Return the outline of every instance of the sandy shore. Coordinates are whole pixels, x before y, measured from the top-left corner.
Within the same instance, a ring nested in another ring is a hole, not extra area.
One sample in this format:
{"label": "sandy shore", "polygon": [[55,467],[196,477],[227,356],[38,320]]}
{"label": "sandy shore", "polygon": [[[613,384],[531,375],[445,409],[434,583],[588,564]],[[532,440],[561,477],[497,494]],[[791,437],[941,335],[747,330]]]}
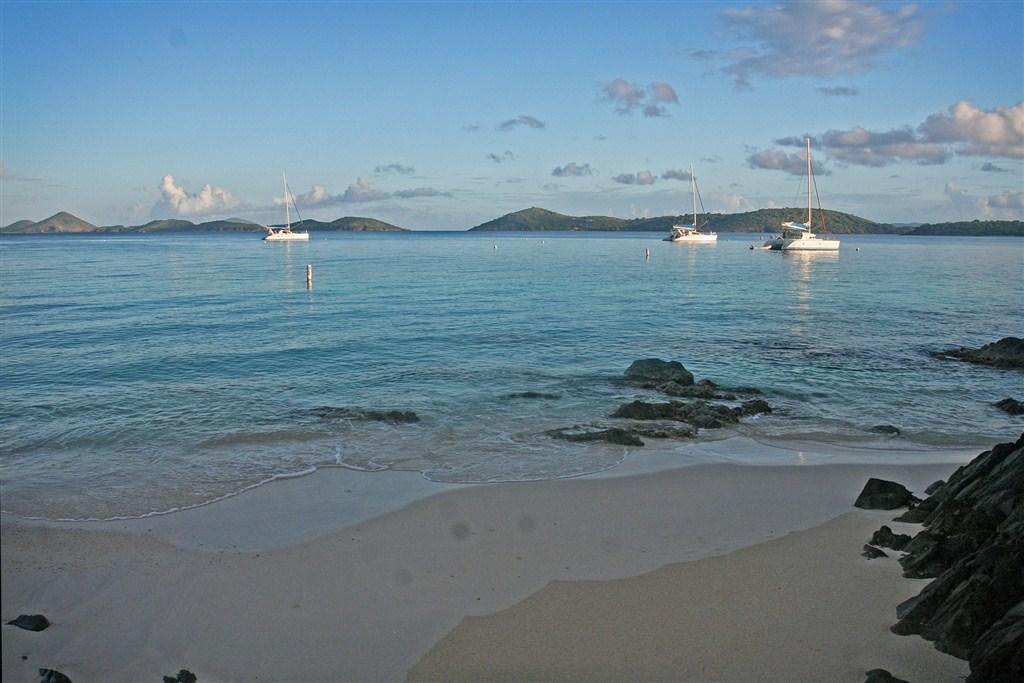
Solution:
{"label": "sandy shore", "polygon": [[[850,511],[852,501],[869,475],[896,479],[919,491],[956,467],[944,465],[701,466],[630,476],[422,490],[405,506],[333,531],[321,508],[297,543],[286,544],[280,528],[302,529],[314,493],[331,485],[332,475],[293,481],[175,517],[118,525],[38,526],[5,518],[2,533],[2,618],[42,612],[54,625],[39,634],[3,626],[2,669],[4,680],[33,680],[38,667],[56,668],[76,681],[141,681],[189,668],[202,681],[380,681],[414,679],[595,679],[680,678],[730,680],[862,680],[863,670],[880,666],[915,680],[953,680],[966,671],[966,664],[940,654],[921,640],[889,635],[895,603],[919,590],[921,583],[901,579],[893,561],[868,562],[858,556],[864,540],[888,515]],[[268,508],[275,514],[267,548],[252,543]],[[378,483],[395,473],[363,474]]]}

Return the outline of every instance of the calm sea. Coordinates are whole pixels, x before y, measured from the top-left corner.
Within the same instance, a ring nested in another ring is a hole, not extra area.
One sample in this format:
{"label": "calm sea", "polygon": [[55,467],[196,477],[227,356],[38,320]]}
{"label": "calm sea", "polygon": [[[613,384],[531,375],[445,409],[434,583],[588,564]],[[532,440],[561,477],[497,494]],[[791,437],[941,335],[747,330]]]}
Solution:
{"label": "calm sea", "polygon": [[[660,241],[660,235],[415,233],[411,234],[315,234],[308,244],[265,244],[255,235],[73,236],[8,237],[0,240],[2,373],[0,377],[0,484],[5,512],[53,518],[101,518],[152,513],[203,503],[273,479],[331,466],[413,470],[442,481],[479,482],[572,476],[614,467],[627,452],[620,446],[555,442],[545,429],[609,421],[604,417],[623,401],[654,396],[618,381],[631,360],[648,357],[680,360],[700,378],[763,389],[775,412],[732,429],[703,432],[703,440],[740,434],[764,441],[791,439],[918,455],[946,447],[989,443],[1019,434],[1023,422],[990,406],[994,400],[1024,394],[1023,374],[931,358],[927,351],[1024,334],[1024,239],[845,236],[840,254],[783,254],[749,250],[757,235],[724,235],[717,245],[680,246]],[[408,425],[321,419],[309,411],[321,405],[415,410],[422,422]],[[880,423],[897,425],[903,437],[882,437],[867,430]],[[526,390],[559,396],[546,399],[508,398]],[[314,289],[305,288],[305,264],[314,264]],[[684,444],[651,442],[651,448],[686,450]]]}

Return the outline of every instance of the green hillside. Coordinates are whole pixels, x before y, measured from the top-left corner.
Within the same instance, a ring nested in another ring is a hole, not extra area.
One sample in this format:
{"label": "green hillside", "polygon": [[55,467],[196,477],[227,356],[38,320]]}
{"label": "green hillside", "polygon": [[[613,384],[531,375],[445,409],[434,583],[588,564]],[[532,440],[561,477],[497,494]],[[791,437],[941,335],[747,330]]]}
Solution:
{"label": "green hillside", "polygon": [[976,220],[970,221],[929,224],[918,226],[906,234],[912,235],[931,236],[943,235],[956,236],[1024,236],[1024,221],[1000,220],[985,221]]}
{"label": "green hillside", "polygon": [[376,219],[360,217],[342,217],[330,222],[324,222],[313,220],[305,220],[292,225],[294,229],[301,230],[307,230],[311,232],[343,231],[362,232],[391,232],[406,231],[408,230]]}
{"label": "green hillside", "polygon": [[[645,232],[650,231],[668,231],[672,225],[691,221],[691,216],[667,216],[638,219],[625,219],[603,216],[574,217],[535,207],[515,212],[471,228],[475,231],[534,231],[557,230]],[[719,232],[747,232],[756,233],[777,232],[784,221],[803,221],[806,217],[806,209],[792,208],[764,209],[738,214],[705,214],[700,217],[700,225]],[[889,233],[901,231],[888,224],[882,224],[841,212],[825,210],[825,219],[828,232],[839,234],[858,233]],[[819,214],[815,212],[814,224],[817,230]]]}

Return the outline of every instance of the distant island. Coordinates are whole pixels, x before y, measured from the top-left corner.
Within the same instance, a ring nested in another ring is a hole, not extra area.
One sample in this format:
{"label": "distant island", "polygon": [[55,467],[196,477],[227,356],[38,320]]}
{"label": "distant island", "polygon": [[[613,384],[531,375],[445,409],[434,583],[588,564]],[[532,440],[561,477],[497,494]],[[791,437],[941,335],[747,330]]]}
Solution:
{"label": "distant island", "polygon": [[[673,224],[690,222],[692,215],[626,219],[604,216],[570,216],[532,206],[473,227],[470,231],[604,231],[627,232],[668,232]],[[897,225],[877,222],[842,212],[824,210],[827,232],[838,234],[896,234],[929,235],[1008,236],[1024,236],[1024,221],[976,221],[918,225]],[[773,208],[733,214],[706,213],[700,216],[700,223],[717,232],[756,233],[776,233],[784,221],[802,221],[806,219],[806,208]],[[815,211],[815,222],[819,217]]]}
{"label": "distant island", "polygon": [[[195,224],[188,220],[176,219],[155,220],[141,225],[131,226],[118,225],[108,226],[96,226],[66,212],[60,212],[39,222],[22,220],[0,228],[0,234],[76,234],[99,233],[186,233],[209,232],[264,232],[264,225],[238,218],[231,218]],[[293,229],[315,232],[402,232],[406,229],[373,218],[353,217],[342,217],[330,222],[306,220],[291,224]]]}
{"label": "distant island", "polygon": [[[536,207],[510,213],[474,227],[469,231],[595,231],[618,232],[668,232],[673,224],[688,223],[692,215],[627,219],[605,216],[571,216]],[[240,218],[230,218],[196,224],[182,219],[155,220],[139,225],[96,226],[65,211],[41,221],[21,220],[0,228],[0,234],[178,233],[223,232],[262,232],[265,228],[260,224]],[[917,236],[1024,236],[1024,220],[950,222],[931,224],[896,224],[880,223],[843,212],[824,210],[827,232],[835,234],[901,234]],[[806,217],[806,208],[773,208],[733,214],[707,213],[700,216],[700,224],[721,233],[776,233],[784,221],[803,221]],[[315,232],[405,232],[409,230],[373,218],[343,217],[329,222],[306,220],[291,224],[294,229]]]}

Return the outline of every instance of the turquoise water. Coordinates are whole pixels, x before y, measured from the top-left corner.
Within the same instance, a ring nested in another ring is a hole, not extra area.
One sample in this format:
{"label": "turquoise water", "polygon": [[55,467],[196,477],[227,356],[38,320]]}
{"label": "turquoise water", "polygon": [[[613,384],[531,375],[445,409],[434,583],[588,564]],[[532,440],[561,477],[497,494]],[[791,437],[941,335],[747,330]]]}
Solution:
{"label": "turquoise water", "polygon": [[[748,250],[756,235],[724,235],[717,245],[677,245],[660,241],[661,235],[417,233],[392,235],[315,234],[309,243],[265,244],[255,235],[76,236],[11,237],[0,240],[3,367],[0,379],[0,481],[3,511],[54,518],[101,518],[163,511],[209,501],[273,479],[329,466],[415,470],[434,480],[475,482],[572,476],[613,467],[627,452],[623,447],[554,442],[545,429],[600,421],[622,401],[653,396],[617,380],[632,360],[652,356],[681,361],[699,377],[762,389],[776,412],[733,429],[701,433],[708,440],[739,433],[759,439],[788,438],[911,452],[996,441],[1019,434],[1023,422],[990,406],[994,400],[1024,394],[1024,374],[931,358],[927,351],[1024,334],[1024,240],[993,238],[844,237],[840,254],[783,254]],[[423,420],[413,425],[321,420],[307,411],[321,405],[415,410]],[[871,434],[866,429],[883,422],[905,430],[899,440]],[[558,394],[558,399],[509,399],[521,390]],[[315,288],[305,289],[305,264],[314,265]]]}

